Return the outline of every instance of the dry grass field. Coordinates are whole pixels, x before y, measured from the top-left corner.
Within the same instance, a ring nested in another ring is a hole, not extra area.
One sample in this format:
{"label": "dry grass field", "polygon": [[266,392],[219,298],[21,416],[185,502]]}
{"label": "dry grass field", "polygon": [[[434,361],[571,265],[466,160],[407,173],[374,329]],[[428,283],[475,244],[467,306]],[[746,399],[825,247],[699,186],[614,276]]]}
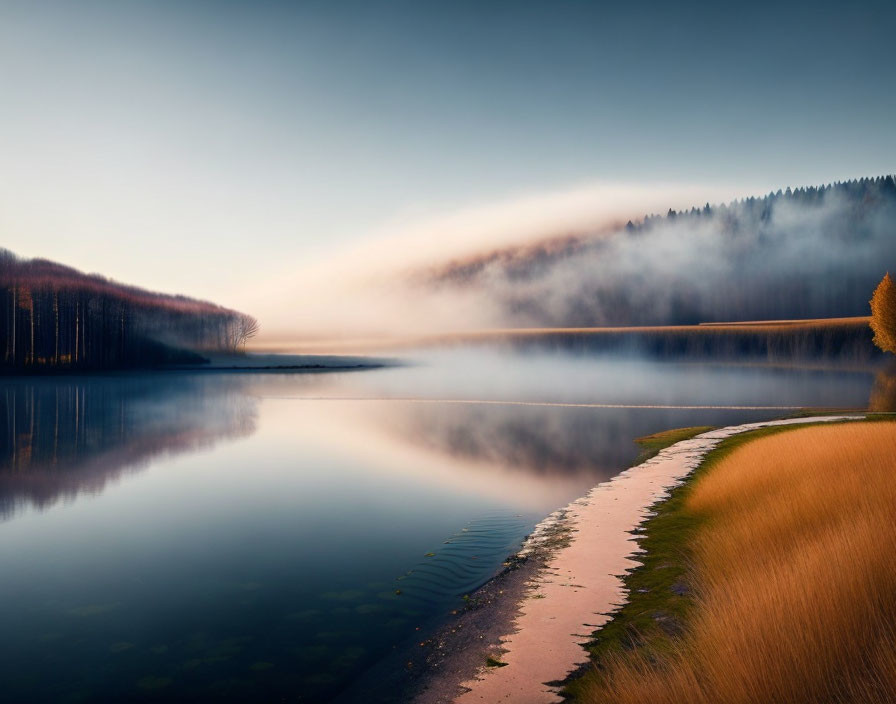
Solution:
{"label": "dry grass field", "polygon": [[576,694],[582,701],[633,704],[806,704],[831,703],[880,704],[896,702],[896,423],[853,422],[829,426],[814,426],[767,435],[739,445],[694,481],[680,508],[695,519],[697,528],[687,534],[693,602],[681,634],[671,637],[665,648],[618,650],[604,654],[599,669],[583,680]]}

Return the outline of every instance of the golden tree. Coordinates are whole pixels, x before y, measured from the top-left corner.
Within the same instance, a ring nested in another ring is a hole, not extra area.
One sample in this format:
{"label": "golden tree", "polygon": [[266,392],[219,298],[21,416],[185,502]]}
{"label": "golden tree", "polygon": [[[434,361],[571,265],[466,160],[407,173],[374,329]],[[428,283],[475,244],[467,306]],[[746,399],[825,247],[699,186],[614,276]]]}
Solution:
{"label": "golden tree", "polygon": [[874,334],[873,342],[882,350],[896,353],[896,288],[888,272],[877,286],[870,302],[872,315],[870,324]]}

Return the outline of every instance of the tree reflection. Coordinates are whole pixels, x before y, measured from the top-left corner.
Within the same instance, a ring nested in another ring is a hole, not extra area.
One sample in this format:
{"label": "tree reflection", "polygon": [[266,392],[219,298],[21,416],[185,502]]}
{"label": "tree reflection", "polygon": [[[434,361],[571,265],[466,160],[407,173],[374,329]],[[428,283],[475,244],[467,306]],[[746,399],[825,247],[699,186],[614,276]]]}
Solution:
{"label": "tree reflection", "polygon": [[869,411],[890,412],[896,411],[896,364],[891,364],[886,368],[881,370],[877,373],[871,393],[869,403]]}
{"label": "tree reflection", "polygon": [[219,439],[249,436],[255,429],[255,401],[241,390],[245,382],[239,377],[176,374],[168,376],[76,377],[5,379],[0,385],[0,519],[7,519],[28,505],[44,508],[80,494],[101,492],[107,483],[125,472],[140,469],[158,454],[187,452],[212,445]]}
{"label": "tree reflection", "polygon": [[556,479],[581,477],[596,483],[610,478],[634,460],[639,451],[632,438],[669,428],[703,424],[708,415],[706,411],[678,411],[631,409],[592,409],[530,406],[465,405],[419,406],[392,409],[392,413],[379,415],[376,422],[392,435],[407,443],[466,462],[473,462],[535,477]]}

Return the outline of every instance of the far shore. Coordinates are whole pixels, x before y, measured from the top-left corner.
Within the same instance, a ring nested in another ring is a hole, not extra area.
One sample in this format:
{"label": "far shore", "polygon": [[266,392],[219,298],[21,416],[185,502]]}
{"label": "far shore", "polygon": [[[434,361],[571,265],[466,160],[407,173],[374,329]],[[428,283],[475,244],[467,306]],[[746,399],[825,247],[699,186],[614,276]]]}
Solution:
{"label": "far shore", "polygon": [[64,368],[40,367],[21,369],[0,369],[0,376],[8,377],[111,375],[151,373],[230,373],[312,373],[345,372],[379,369],[405,365],[405,362],[393,358],[352,355],[328,355],[260,354],[251,352],[246,354],[219,354],[209,355],[208,361],[192,363],[175,363],[160,365],[119,368]]}
{"label": "far shore", "polygon": [[638,548],[634,536],[657,504],[669,495],[670,490],[684,481],[722,441],[734,435],[766,427],[863,419],[865,415],[829,415],[793,418],[727,427],[700,433],[662,449],[655,456],[607,481],[541,523],[499,577],[471,596],[471,608],[459,614],[423,645],[425,654],[414,700],[419,704],[514,702],[518,704],[562,703],[561,690],[572,675],[589,664],[589,656],[584,647],[626,599],[624,574],[638,566]]}
{"label": "far shore", "polygon": [[821,319],[710,322],[688,325],[659,325],[653,326],[506,328],[459,330],[437,334],[413,333],[362,338],[309,336],[300,340],[286,339],[252,343],[249,348],[258,353],[345,354],[387,353],[457,346],[495,346],[515,349],[553,352],[562,351],[591,354],[619,354],[668,361],[760,363],[778,365],[815,365],[866,370],[879,365],[883,354],[874,346],[868,317]]}

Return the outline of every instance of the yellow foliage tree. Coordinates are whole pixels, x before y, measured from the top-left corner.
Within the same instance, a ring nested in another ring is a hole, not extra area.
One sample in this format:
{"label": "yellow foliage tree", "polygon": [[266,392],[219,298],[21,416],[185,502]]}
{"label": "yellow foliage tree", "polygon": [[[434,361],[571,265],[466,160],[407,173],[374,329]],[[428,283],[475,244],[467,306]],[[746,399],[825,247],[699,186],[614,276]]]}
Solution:
{"label": "yellow foliage tree", "polygon": [[874,334],[873,342],[881,349],[896,354],[896,288],[888,272],[877,286],[870,302],[872,315],[870,324]]}

